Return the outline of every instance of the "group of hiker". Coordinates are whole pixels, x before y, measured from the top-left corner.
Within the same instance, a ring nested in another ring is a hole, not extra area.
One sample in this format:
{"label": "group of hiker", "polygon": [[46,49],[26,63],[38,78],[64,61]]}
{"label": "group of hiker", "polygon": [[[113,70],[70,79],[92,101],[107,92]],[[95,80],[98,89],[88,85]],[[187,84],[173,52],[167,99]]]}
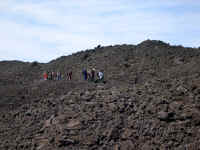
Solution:
{"label": "group of hiker", "polygon": [[[103,81],[104,77],[103,71],[102,70],[96,73],[96,71],[94,67],[93,69],[89,70],[85,69],[84,68],[82,72],[84,80],[93,81],[94,82],[98,82]],[[97,78],[94,77],[97,76]]]}
{"label": "group of hiker", "polygon": [[[51,71],[53,72],[44,72],[43,76],[44,80],[61,80],[63,77],[61,73],[62,72],[57,72]],[[72,71],[71,71],[67,73],[67,80],[71,80],[72,78]]]}
{"label": "group of hiker", "polygon": [[[86,69],[83,69],[82,73],[84,81],[85,80],[95,82],[95,83],[103,81],[104,77],[103,71],[101,70],[97,72],[95,69],[96,68],[94,68],[90,70]],[[60,80],[64,79],[64,76],[59,71],[57,72],[52,71],[52,72],[45,71],[43,75],[43,79],[46,80]],[[72,71],[71,71],[67,73],[66,76],[66,80],[72,80]]]}

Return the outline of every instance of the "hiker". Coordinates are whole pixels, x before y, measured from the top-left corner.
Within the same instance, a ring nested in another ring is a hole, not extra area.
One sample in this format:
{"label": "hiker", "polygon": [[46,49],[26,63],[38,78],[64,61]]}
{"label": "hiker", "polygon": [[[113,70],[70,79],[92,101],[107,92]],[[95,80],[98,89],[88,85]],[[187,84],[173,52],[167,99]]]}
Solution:
{"label": "hiker", "polygon": [[61,80],[61,73],[59,72],[57,72],[56,76],[57,74],[57,80]]}
{"label": "hiker", "polygon": [[56,76],[55,72],[52,71],[51,74],[52,80],[55,80],[55,76]]}
{"label": "hiker", "polygon": [[56,80],[59,80],[59,72],[56,72]]}
{"label": "hiker", "polygon": [[66,80],[71,80],[72,76],[72,71],[68,72],[67,71],[67,76]]}
{"label": "hiker", "polygon": [[47,80],[48,76],[47,72],[45,71],[43,75],[44,80]]}
{"label": "hiker", "polygon": [[53,80],[53,72],[50,72],[50,80]]}
{"label": "hiker", "polygon": [[103,80],[104,76],[103,72],[101,70],[100,72],[99,70],[98,75],[99,80]]}
{"label": "hiker", "polygon": [[103,78],[104,80],[104,76],[103,71],[99,71],[97,74],[98,79],[94,82],[96,83],[103,82],[104,84]]}
{"label": "hiker", "polygon": [[63,79],[62,78],[62,75],[60,71],[59,73],[59,80]]}
{"label": "hiker", "polygon": [[71,70],[68,74],[68,79],[71,80],[72,80],[72,72]]}
{"label": "hiker", "polygon": [[85,81],[86,79],[87,81],[88,77],[87,70],[85,69],[84,68],[82,73]]}
{"label": "hiker", "polygon": [[51,74],[48,70],[47,74],[48,76],[48,80],[51,80]]}
{"label": "hiker", "polygon": [[66,80],[68,80],[69,76],[68,71],[66,74]]}
{"label": "hiker", "polygon": [[91,81],[91,71],[89,70],[87,71],[88,81]]}
{"label": "hiker", "polygon": [[91,80],[94,81],[95,79],[95,69],[93,68],[91,72]]}

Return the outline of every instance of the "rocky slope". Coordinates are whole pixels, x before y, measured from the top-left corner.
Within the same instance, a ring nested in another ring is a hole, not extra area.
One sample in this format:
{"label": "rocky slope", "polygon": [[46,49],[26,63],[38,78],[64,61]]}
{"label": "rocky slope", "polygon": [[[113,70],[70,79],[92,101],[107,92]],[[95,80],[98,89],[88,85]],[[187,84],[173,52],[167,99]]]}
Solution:
{"label": "rocky slope", "polygon": [[[174,149],[179,150],[195,150],[199,149],[200,139],[200,49],[186,48],[179,46],[171,46],[161,41],[154,41],[148,40],[136,45],[119,45],[104,47],[100,46],[94,49],[59,58],[46,64],[35,63],[11,62],[0,62],[0,149],[5,150],[80,150],[131,150],[135,149],[140,150]],[[83,81],[81,74],[82,68],[94,68],[104,70],[106,83],[95,83]],[[53,71],[60,71],[65,75],[69,70],[73,70],[73,77],[72,81],[63,80],[59,81],[42,81],[42,74],[44,70]]]}

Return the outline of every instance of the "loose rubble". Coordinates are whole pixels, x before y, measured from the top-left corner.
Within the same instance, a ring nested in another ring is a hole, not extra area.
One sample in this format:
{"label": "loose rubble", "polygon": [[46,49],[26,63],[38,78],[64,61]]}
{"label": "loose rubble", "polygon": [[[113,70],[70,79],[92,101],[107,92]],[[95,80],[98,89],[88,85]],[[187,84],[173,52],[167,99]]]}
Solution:
{"label": "loose rubble", "polygon": [[[200,142],[200,57],[199,49],[186,48],[178,46],[171,46],[161,41],[154,41],[148,40],[136,45],[120,45],[96,48],[95,49],[77,53],[70,56],[64,56],[45,64],[36,63],[8,62],[0,62],[0,140],[0,149],[5,150],[94,150],[131,150],[135,149],[140,150],[172,149],[177,150],[198,150]],[[81,71],[85,64],[89,67],[99,68],[104,70],[106,83],[96,83],[83,81],[81,77]],[[65,73],[70,66],[73,72],[73,79],[70,81],[65,80],[57,81],[45,81],[41,80],[43,71],[50,69],[54,70],[59,69]]]}

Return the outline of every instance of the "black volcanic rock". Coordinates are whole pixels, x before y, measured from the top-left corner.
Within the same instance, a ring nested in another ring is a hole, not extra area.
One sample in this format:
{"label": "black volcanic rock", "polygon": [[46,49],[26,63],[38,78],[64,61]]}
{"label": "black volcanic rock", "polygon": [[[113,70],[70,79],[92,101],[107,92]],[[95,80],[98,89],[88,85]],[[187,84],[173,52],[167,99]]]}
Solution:
{"label": "black volcanic rock", "polygon": [[[151,40],[147,40],[137,45],[132,45],[98,46],[94,49],[84,51],[68,56],[64,56],[45,64],[34,62],[33,63],[14,61],[0,61],[0,149],[4,150],[63,150],[67,149],[74,150],[91,150],[95,149],[104,150],[161,149],[199,149],[200,129],[200,58],[200,53],[199,49],[187,48],[180,46],[172,46],[161,41]],[[90,69],[103,70],[105,77],[105,83],[95,83],[82,80],[82,68]],[[59,81],[46,81],[42,80],[42,75],[44,71],[60,71],[65,79]],[[70,70],[74,73],[71,81],[66,80],[66,75]]]}

